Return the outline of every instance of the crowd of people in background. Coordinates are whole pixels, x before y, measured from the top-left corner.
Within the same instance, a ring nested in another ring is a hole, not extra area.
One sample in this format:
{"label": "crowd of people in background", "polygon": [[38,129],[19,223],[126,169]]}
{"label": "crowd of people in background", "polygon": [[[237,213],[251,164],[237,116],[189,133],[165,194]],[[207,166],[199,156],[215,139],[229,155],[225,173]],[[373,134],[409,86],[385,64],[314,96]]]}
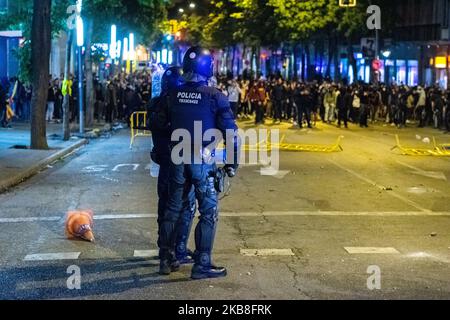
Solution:
{"label": "crowd of people in background", "polygon": [[[116,122],[128,122],[131,114],[136,111],[144,110],[151,97],[151,77],[150,73],[144,72],[137,72],[129,75],[122,73],[114,77],[101,81],[97,78],[94,79],[94,97],[95,101],[94,110],[94,121],[111,123]],[[31,104],[32,90],[31,86],[22,84],[17,78],[11,78],[10,80],[0,83],[0,125],[3,127],[11,127],[13,121],[29,122],[31,117]],[[78,79],[71,75],[64,88],[63,76],[60,78],[51,78],[48,89],[47,102],[45,112],[45,120],[49,123],[61,123],[63,118],[63,103],[65,94],[69,94],[69,121],[72,123],[78,121],[79,113],[78,88]],[[7,114],[7,109],[11,110],[11,115]],[[84,103],[84,112],[86,112],[86,103]],[[84,89],[86,89],[86,83],[84,80]]]}
{"label": "crowd of people in background", "polygon": [[[257,126],[271,120],[273,124],[290,123],[299,128],[315,126],[318,121],[347,128],[350,122],[365,128],[377,122],[401,128],[408,126],[430,126],[450,132],[450,90],[443,90],[436,86],[432,87],[397,85],[371,85],[359,83],[349,85],[329,81],[315,82],[288,81],[278,77],[256,80],[232,79],[220,77],[211,83],[228,96],[233,112],[238,120],[253,120]],[[152,82],[151,72],[140,71],[129,74],[121,73],[103,80],[95,78],[94,83],[95,98],[94,113],[94,121],[107,123],[124,122],[129,123],[130,114],[137,111],[143,111],[151,98]],[[0,84],[0,123],[2,127],[11,126],[11,121],[15,119],[26,122],[30,121],[32,88],[27,85],[23,85],[16,77]],[[67,83],[70,88],[64,88],[63,77],[50,80],[45,118],[48,123],[61,122],[63,117],[63,95],[69,92],[69,122],[78,121],[79,110],[78,103],[78,81],[72,75]],[[8,105],[14,115],[8,117]]]}
{"label": "crowd of people in background", "polygon": [[388,86],[384,84],[372,85],[361,83],[347,85],[343,83],[334,83],[330,81],[305,83],[300,81],[287,81],[279,77],[271,77],[266,80],[251,81],[238,79],[232,80],[221,78],[218,82],[219,89],[227,95],[237,118],[242,119],[254,118],[256,126],[270,119],[274,125],[283,122],[290,122],[295,126],[312,128],[319,120],[327,124],[335,124],[339,127],[343,126],[347,129],[350,122],[357,124],[363,128],[367,128],[370,123],[381,123],[399,128],[410,126],[424,127],[429,126],[449,132],[450,128],[450,90],[443,90],[436,86],[430,87],[398,85]]}

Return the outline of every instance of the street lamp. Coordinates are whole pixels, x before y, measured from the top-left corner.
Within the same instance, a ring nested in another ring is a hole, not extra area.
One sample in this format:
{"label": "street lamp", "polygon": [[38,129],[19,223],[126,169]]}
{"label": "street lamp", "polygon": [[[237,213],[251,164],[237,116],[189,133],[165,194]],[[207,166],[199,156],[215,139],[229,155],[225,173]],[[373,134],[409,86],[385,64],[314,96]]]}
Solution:
{"label": "street lamp", "polygon": [[81,15],[82,5],[82,1],[80,0],[77,3],[77,9],[78,13],[76,21],[77,38],[78,56],[78,82],[79,114],[80,127],[79,129],[81,134],[85,133],[84,132],[84,119],[83,102],[84,98],[83,91],[83,77],[82,54],[82,50],[84,43],[84,28],[83,21]]}
{"label": "street lamp", "polygon": [[135,34],[131,33],[129,35],[129,46],[128,57],[130,61],[130,71],[132,74],[133,70],[133,62],[135,59],[135,44],[134,35]]}
{"label": "street lamp", "polygon": [[110,56],[112,60],[115,60],[117,56],[117,29],[116,25],[112,25],[111,28],[111,33],[110,52]]}
{"label": "street lamp", "polygon": [[195,9],[196,8],[196,4],[192,2],[192,3],[189,4],[189,6],[191,9]]}
{"label": "street lamp", "polygon": [[125,71],[128,72],[128,61],[129,57],[128,52],[128,39],[126,36],[123,41],[123,59],[125,62]]}
{"label": "street lamp", "polygon": [[119,60],[121,56],[122,51],[121,53],[122,48],[122,44],[121,40],[119,40],[117,41],[116,50],[116,55]]}
{"label": "street lamp", "polygon": [[179,10],[179,13],[184,13],[184,9],[183,8],[179,8],[178,12]]}

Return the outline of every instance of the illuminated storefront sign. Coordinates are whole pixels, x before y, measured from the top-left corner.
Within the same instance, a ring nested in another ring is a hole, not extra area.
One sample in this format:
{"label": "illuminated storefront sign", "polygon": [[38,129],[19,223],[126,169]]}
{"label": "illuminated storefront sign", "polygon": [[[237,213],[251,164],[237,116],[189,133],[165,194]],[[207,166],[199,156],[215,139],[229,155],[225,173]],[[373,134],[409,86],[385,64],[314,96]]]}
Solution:
{"label": "illuminated storefront sign", "polygon": [[444,56],[437,56],[435,59],[435,67],[439,69],[445,69],[447,66],[447,58]]}

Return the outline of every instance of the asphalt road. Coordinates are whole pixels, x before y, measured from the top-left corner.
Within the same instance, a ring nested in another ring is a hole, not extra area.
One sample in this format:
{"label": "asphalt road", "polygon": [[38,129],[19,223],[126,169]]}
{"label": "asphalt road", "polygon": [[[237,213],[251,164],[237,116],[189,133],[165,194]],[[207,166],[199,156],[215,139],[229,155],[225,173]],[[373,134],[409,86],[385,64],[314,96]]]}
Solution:
{"label": "asphalt road", "polygon": [[[156,180],[149,175],[148,139],[139,138],[134,149],[129,150],[129,132],[123,131],[107,140],[96,141],[0,197],[0,299],[358,299],[450,299],[450,157],[405,157],[390,149],[395,145],[395,134],[399,132],[403,143],[425,147],[430,146],[420,140],[434,136],[441,142],[450,142],[450,136],[431,129],[397,129],[380,125],[365,129],[352,126],[350,131],[320,124],[316,129],[298,131],[285,124],[281,129],[288,143],[332,143],[342,134],[344,152],[332,153],[280,152],[280,173],[274,176],[261,175],[261,165],[243,166],[232,183],[231,194],[221,202],[221,216],[213,255],[216,262],[227,266],[230,275],[223,279],[196,281],[189,280],[190,267],[186,266],[169,277],[159,277],[154,252],[156,248]],[[65,211],[76,208],[92,208],[97,218],[95,226],[96,244],[65,239],[63,224]],[[77,266],[81,273],[81,289],[68,290],[69,266]],[[246,128],[250,123],[241,123]]]}

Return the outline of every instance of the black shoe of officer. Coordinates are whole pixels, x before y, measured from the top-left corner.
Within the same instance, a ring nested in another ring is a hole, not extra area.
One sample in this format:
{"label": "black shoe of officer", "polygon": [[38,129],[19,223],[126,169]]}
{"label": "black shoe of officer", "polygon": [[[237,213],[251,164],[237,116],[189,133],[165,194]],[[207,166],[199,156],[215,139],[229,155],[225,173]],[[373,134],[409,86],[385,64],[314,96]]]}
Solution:
{"label": "black shoe of officer", "polygon": [[226,268],[222,267],[218,267],[213,265],[208,266],[204,266],[195,264],[193,267],[191,274],[191,278],[194,280],[206,279],[211,278],[218,278],[227,276],[227,272]]}
{"label": "black shoe of officer", "polygon": [[171,260],[163,259],[165,260],[160,260],[160,264],[159,273],[161,275],[169,275],[172,273],[170,272],[175,272],[179,271],[180,267],[180,262],[177,260],[169,261]]}
{"label": "black shoe of officer", "polygon": [[218,267],[213,265],[210,258],[210,255],[206,253],[199,253],[197,252],[194,254],[196,263],[194,265],[192,269],[191,276],[192,279],[197,280],[203,279],[214,278],[224,277],[228,274],[226,268],[222,267]]}
{"label": "black shoe of officer", "polygon": [[180,268],[180,264],[178,260],[176,259],[174,254],[168,251],[164,250],[160,250],[160,263],[159,274],[162,275],[170,275],[171,272],[177,272]]}
{"label": "black shoe of officer", "polygon": [[170,275],[171,271],[171,264],[169,260],[165,259],[161,259],[160,262],[159,274],[162,275]]}

